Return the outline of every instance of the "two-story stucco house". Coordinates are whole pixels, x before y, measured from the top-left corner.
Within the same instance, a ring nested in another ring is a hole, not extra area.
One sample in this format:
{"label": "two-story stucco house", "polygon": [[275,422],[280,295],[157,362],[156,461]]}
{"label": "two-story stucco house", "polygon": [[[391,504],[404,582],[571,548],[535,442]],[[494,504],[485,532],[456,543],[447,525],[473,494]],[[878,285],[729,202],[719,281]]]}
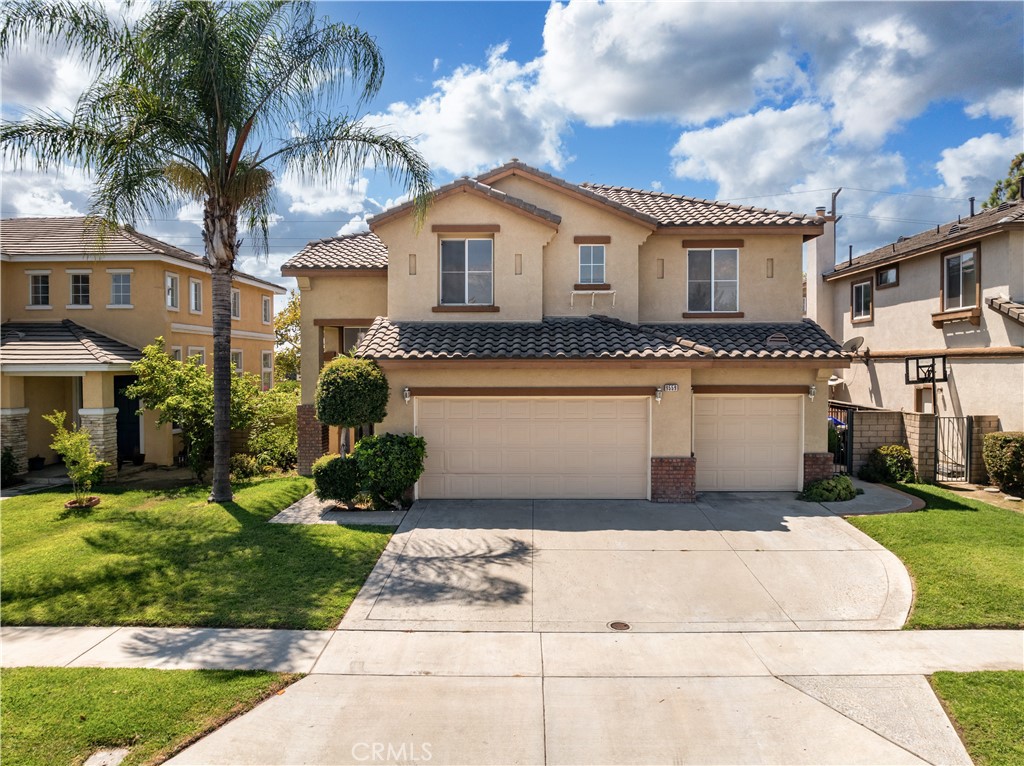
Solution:
{"label": "two-story stucco house", "polygon": [[339,446],[339,438],[314,420],[313,399],[318,371],[325,357],[356,347],[355,355],[375,359],[386,372],[392,389],[387,416],[377,431],[414,432],[426,438],[428,458],[416,491],[420,498],[583,497],[692,500],[698,490],[796,490],[805,481],[832,474],[826,423],[827,381],[834,367],[848,364],[838,345],[815,324],[801,319],[801,244],[823,232],[823,219],[618,187],[569,183],[514,160],[475,179],[463,178],[437,190],[425,221],[417,226],[411,202],[371,218],[370,232],[310,243],[282,267],[282,274],[296,277],[301,291],[303,347],[299,469],[308,471],[315,456]]}
{"label": "two-story stucco house", "polygon": [[[833,398],[861,405],[945,416],[998,415],[1002,430],[1024,430],[1024,204],[1018,200],[945,224],[836,264],[826,235],[815,242],[810,254],[807,313],[838,339],[863,338],[858,358],[833,387]],[[937,384],[936,401],[932,403],[932,385],[906,380],[906,358],[946,357],[946,380]]]}
{"label": "two-story stucco house", "polygon": [[[57,457],[49,448],[51,427],[40,417],[56,409],[65,411],[90,431],[100,454],[116,470],[117,463],[143,453],[147,462],[172,464],[180,444],[169,427],[157,428],[154,411],[137,416],[138,402],[124,398],[122,390],[133,381],[130,364],[141,357],[140,349],[162,336],[175,359],[195,357],[212,364],[212,278],[204,258],[132,230],[121,229],[111,234],[97,251],[96,238],[83,217],[6,219],[0,222],[0,261],[2,265],[2,347],[0,354],[1,409],[4,444],[11,446],[23,471],[28,457],[39,456],[52,463]],[[238,370],[259,375],[265,386],[273,385],[273,297],[284,288],[236,271],[232,296],[232,357]]]}

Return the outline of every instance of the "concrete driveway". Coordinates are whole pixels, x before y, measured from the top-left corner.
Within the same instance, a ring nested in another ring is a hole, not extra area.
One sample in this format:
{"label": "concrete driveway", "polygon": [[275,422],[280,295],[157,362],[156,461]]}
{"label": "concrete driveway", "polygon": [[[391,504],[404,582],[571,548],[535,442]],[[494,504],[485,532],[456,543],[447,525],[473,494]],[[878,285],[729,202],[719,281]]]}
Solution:
{"label": "concrete driveway", "polygon": [[342,630],[391,630],[609,632],[611,623],[624,623],[631,632],[684,632],[896,629],[902,626],[911,606],[912,586],[905,568],[892,554],[821,505],[801,502],[788,493],[717,493],[694,504],[656,504],[639,501],[421,501],[412,508],[340,626]]}

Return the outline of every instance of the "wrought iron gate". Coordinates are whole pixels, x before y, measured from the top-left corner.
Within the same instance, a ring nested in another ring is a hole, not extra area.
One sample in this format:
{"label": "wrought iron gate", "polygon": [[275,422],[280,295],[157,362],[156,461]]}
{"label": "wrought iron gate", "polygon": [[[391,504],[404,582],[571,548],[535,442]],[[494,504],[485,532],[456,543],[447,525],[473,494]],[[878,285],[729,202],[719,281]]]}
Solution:
{"label": "wrought iron gate", "polygon": [[936,417],[936,459],[935,466],[936,480],[950,482],[968,482],[970,477],[972,431],[973,424],[970,416],[958,417],[952,416]]}
{"label": "wrought iron gate", "polygon": [[853,455],[855,411],[852,407],[846,407],[830,403],[829,408],[829,430],[828,447],[833,456],[833,473],[853,475]]}

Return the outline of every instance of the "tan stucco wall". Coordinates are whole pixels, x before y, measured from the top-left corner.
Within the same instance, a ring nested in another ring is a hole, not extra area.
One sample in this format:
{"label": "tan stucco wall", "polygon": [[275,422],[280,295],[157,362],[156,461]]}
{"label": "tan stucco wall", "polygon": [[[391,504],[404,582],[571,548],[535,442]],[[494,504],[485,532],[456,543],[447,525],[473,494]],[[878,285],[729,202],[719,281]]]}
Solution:
{"label": "tan stucco wall", "polygon": [[158,465],[169,465],[173,464],[176,453],[174,449],[172,429],[170,423],[159,427],[156,425],[158,414],[151,409],[144,412],[144,426],[143,447],[147,462],[152,462]]}
{"label": "tan stucco wall", "polygon": [[[386,222],[373,229],[389,250],[388,315],[395,320],[428,321],[539,321],[542,317],[543,247],[555,232],[548,225],[466,192],[442,198],[432,206],[427,223],[417,231],[410,215]],[[439,304],[440,239],[459,239],[463,238],[493,238],[493,303],[501,310],[493,313],[434,313],[433,308]],[[501,230],[497,233],[475,232],[444,233],[431,231],[434,224],[451,225],[498,224]],[[416,275],[409,275],[409,254],[416,254]],[[522,254],[522,274],[515,274],[515,256]]]}
{"label": "tan stucco wall", "polygon": [[[743,321],[799,321],[802,316],[802,240],[801,236],[761,235],[743,236],[744,247],[739,250],[739,310],[744,313]],[[679,322],[687,308],[687,251],[682,245],[686,235],[665,233],[652,236],[640,247],[639,316],[641,322]],[[664,260],[664,278],[658,279],[658,260]],[[772,259],[773,277],[767,277],[767,259]],[[714,238],[700,237],[705,241]]]}
{"label": "tan stucco wall", "polygon": [[28,457],[42,455],[48,464],[56,461],[59,457],[48,447],[52,440],[53,427],[43,419],[42,415],[51,413],[55,410],[63,411],[69,415],[65,425],[70,425],[74,416],[72,387],[75,379],[70,377],[32,377],[25,380],[25,406],[30,410],[27,421],[28,447]]}

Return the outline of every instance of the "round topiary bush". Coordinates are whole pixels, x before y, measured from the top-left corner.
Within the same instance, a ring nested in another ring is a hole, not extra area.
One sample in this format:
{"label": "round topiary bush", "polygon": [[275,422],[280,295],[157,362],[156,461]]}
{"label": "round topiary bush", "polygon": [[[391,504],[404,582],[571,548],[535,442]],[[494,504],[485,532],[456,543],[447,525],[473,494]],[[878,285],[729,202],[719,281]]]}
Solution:
{"label": "round topiary bush", "polygon": [[315,396],[316,417],[321,423],[344,427],[355,427],[369,423],[379,423],[386,417],[389,392],[389,385],[385,374],[373,360],[340,356],[328,363],[321,372],[317,385]]}
{"label": "round topiary bush", "polygon": [[808,483],[804,488],[803,492],[798,495],[798,499],[810,502],[832,502],[852,500],[858,493],[850,478],[844,475],[840,475],[830,478]]}
{"label": "round topiary bush", "polygon": [[321,457],[313,464],[312,469],[315,491],[318,498],[322,500],[336,500],[350,505],[353,500],[361,491],[361,476],[358,464],[354,458],[333,454],[329,454]]}
{"label": "round topiary bush", "polygon": [[405,491],[416,482],[422,473],[426,454],[425,439],[409,434],[388,434],[363,437],[355,446],[352,456],[358,463],[362,484],[362,489],[370,494],[375,508],[387,508],[402,500]]}
{"label": "round topiary bush", "polygon": [[1016,495],[1024,494],[1024,432],[999,432],[985,435],[983,446],[983,459],[991,481],[1003,491]]}
{"label": "round topiary bush", "polygon": [[912,456],[908,448],[902,445],[894,444],[880,446],[872,450],[866,463],[858,473],[858,478],[875,483],[884,482],[912,482],[915,477],[914,466]]}

